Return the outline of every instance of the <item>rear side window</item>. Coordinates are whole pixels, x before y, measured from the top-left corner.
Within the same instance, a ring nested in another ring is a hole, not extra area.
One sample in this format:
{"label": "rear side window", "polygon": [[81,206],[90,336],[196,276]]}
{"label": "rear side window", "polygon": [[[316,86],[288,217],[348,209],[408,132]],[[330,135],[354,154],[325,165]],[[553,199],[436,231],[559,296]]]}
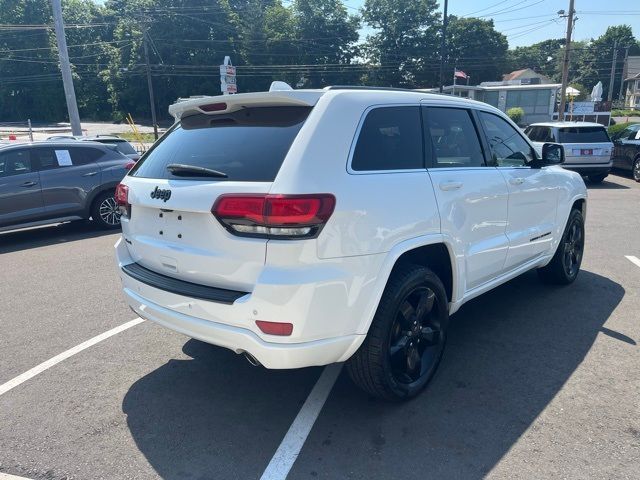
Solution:
{"label": "rear side window", "polygon": [[484,158],[479,139],[475,127],[468,111],[464,109],[433,107],[425,107],[425,140],[427,144],[426,149],[431,151],[433,167],[449,168],[454,167],[479,167],[484,166]]}
{"label": "rear side window", "polygon": [[12,150],[4,153],[0,153],[0,178],[32,172],[30,156],[28,150]]}
{"label": "rear side window", "polygon": [[538,142],[555,142],[554,137],[552,133],[552,129],[550,127],[540,126],[531,126],[526,129],[525,132],[529,138],[533,141]]}
{"label": "rear side window", "polygon": [[371,110],[367,115],[361,128],[354,152],[351,167],[355,171],[368,171],[418,169],[424,168],[420,111],[418,106],[400,106],[398,107],[382,107]]}
{"label": "rear side window", "polygon": [[[171,178],[185,179],[185,176],[175,177],[165,168],[170,164],[182,164],[215,170],[227,174],[226,180],[241,181],[273,181],[277,174],[293,142],[310,112],[311,107],[263,107],[259,108],[248,108],[228,114],[215,115],[199,114],[183,118],[133,167],[131,175],[139,177],[164,179]],[[210,177],[204,180],[211,181]]]}
{"label": "rear side window", "polygon": [[610,139],[604,127],[565,127],[559,129],[559,141],[562,143],[593,143],[610,142]]}
{"label": "rear side window", "polygon": [[73,166],[77,166],[90,164],[95,162],[99,159],[104,155],[103,151],[97,148],[83,147],[74,147],[69,149],[70,154]]}

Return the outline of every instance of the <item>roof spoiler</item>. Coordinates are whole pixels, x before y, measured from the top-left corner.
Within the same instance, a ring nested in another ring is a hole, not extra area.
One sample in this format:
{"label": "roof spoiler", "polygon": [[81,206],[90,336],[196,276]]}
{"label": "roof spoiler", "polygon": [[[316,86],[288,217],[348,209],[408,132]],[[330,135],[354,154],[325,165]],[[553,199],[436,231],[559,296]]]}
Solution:
{"label": "roof spoiler", "polygon": [[205,96],[182,101],[169,106],[169,113],[177,120],[195,114],[206,114],[211,115],[234,112],[243,108],[258,107],[289,106],[314,106],[318,100],[325,92],[321,91],[296,91],[284,82],[273,82],[269,92],[260,92],[229,95]]}

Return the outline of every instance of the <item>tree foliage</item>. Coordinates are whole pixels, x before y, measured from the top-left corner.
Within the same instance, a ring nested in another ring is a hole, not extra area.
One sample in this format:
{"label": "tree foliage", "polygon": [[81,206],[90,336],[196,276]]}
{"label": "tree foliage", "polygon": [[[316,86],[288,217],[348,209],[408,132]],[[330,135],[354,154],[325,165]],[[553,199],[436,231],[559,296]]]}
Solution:
{"label": "tree foliage", "polygon": [[[267,89],[272,80],[284,80],[296,87],[322,87],[329,84],[363,84],[416,88],[438,86],[442,21],[438,0],[366,0],[360,12],[349,11],[343,0],[63,0],[63,13],[74,81],[81,117],[86,118],[120,118],[129,112],[137,119],[150,117],[144,48],[146,37],[158,116],[168,120],[167,107],[179,97],[219,93],[219,66],[227,54],[238,68],[238,87],[241,92]],[[0,17],[0,121],[21,120],[64,120],[67,116],[49,0],[3,0]],[[515,69],[531,68],[559,82],[564,40],[552,39],[509,51],[506,37],[496,30],[491,20],[450,17],[445,56],[445,82],[450,84],[455,66],[470,75],[472,83],[501,79],[501,75]],[[628,25],[610,27],[604,35],[589,42],[573,42],[569,81],[583,84],[586,91],[602,80],[606,96],[614,41],[618,40],[619,51],[614,99],[617,94],[625,47],[629,45],[629,55],[640,54],[640,48]]]}

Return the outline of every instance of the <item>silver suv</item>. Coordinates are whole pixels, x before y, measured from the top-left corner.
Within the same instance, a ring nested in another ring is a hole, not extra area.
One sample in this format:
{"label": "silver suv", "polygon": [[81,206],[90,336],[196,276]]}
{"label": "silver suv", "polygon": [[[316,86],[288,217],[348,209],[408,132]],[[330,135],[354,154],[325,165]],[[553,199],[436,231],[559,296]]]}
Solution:
{"label": "silver suv", "polygon": [[0,231],[59,222],[92,218],[96,224],[103,228],[117,228],[120,224],[120,217],[114,198],[114,188],[135,162],[108,145],[71,140],[0,146]]}
{"label": "silver suv", "polygon": [[525,133],[530,139],[540,155],[543,143],[552,142],[563,144],[566,156],[563,168],[574,171],[586,177],[593,183],[600,183],[607,177],[612,167],[613,144],[604,126],[598,123],[582,122],[561,122],[534,123],[525,129]]}

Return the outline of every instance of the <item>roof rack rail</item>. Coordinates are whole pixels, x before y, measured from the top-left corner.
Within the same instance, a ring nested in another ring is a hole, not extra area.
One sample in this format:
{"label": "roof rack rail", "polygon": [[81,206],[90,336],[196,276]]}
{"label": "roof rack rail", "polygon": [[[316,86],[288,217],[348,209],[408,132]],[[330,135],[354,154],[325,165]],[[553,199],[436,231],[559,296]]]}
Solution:
{"label": "roof rack rail", "polygon": [[369,90],[376,91],[374,90],[393,91],[397,91],[417,93],[423,93],[425,92],[420,92],[413,89],[393,87],[383,87],[369,86],[347,85],[334,85],[332,86],[325,87],[325,90]]}

